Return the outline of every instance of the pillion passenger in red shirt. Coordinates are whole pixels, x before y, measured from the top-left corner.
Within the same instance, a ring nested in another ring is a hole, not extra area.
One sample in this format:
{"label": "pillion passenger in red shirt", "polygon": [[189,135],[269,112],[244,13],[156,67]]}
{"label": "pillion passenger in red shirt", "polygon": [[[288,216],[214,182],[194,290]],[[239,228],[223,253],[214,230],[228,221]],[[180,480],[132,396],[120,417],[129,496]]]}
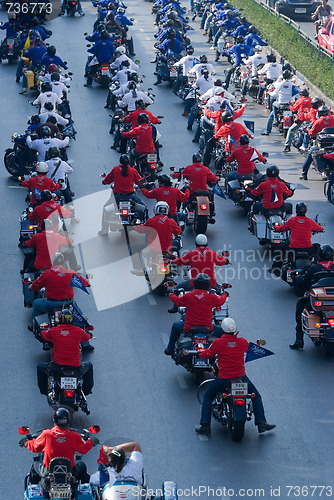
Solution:
{"label": "pillion passenger in red shirt", "polygon": [[[231,318],[225,318],[221,324],[222,336],[214,341],[209,348],[197,354],[197,356],[203,359],[209,359],[217,355],[218,366],[219,370],[218,376],[213,382],[204,396],[201,415],[200,425],[195,428],[197,433],[205,435],[211,435],[211,425],[212,403],[215,397],[221,392],[225,392],[228,385],[231,379],[240,379],[248,384],[248,393],[254,393],[256,398],[252,399],[255,418],[255,424],[258,428],[258,432],[261,433],[274,429],[277,425],[267,423],[264,411],[261,395],[251,381],[246,375],[244,358],[249,346],[249,342],[244,338],[237,336],[236,326],[235,321]],[[187,351],[183,351],[186,356]]]}
{"label": "pillion passenger in red shirt", "polygon": [[48,173],[49,167],[46,162],[38,162],[36,165],[36,169],[37,175],[32,176],[29,180],[24,180],[24,176],[21,180],[21,186],[28,188],[31,193],[30,202],[30,206],[35,206],[41,202],[41,194],[44,190],[55,191],[61,188],[60,184],[56,183],[45,175]]}
{"label": "pillion passenger in red shirt", "polygon": [[160,175],[158,178],[159,187],[154,189],[150,191],[143,187],[142,188],[142,192],[145,197],[151,199],[155,199],[158,201],[164,201],[168,203],[169,207],[169,214],[175,216],[177,213],[177,202],[183,202],[188,200],[190,194],[190,190],[186,189],[184,193],[178,189],[174,187],[172,187],[172,183],[168,175]]}
{"label": "pillion passenger in red shirt", "polygon": [[208,328],[218,338],[221,334],[221,327],[212,324],[212,308],[223,305],[228,297],[228,293],[224,293],[220,296],[213,293],[209,293],[211,282],[210,277],[204,273],[200,273],[195,278],[193,283],[194,289],[180,297],[172,293],[169,297],[175,305],[179,307],[186,307],[185,317],[185,321],[174,322],[171,330],[169,342],[164,352],[167,355],[173,355],[176,343],[183,331],[188,335],[191,328],[199,325]]}
{"label": "pillion passenger in red shirt", "polygon": [[253,213],[257,213],[262,212],[266,217],[272,209],[279,209],[286,210],[288,204],[284,204],[284,198],[287,197],[292,196],[293,192],[287,188],[286,183],[278,179],[279,173],[279,168],[274,165],[268,167],[266,172],[267,180],[260,183],[258,187],[252,190],[250,194],[255,197],[262,197],[264,201],[255,203],[253,209]]}
{"label": "pillion passenger in red shirt", "polygon": [[[74,461],[75,453],[85,454],[100,442],[94,435],[85,441],[80,434],[74,431],[70,430],[69,426],[71,419],[69,411],[64,408],[59,408],[55,413],[53,418],[55,424],[53,428],[43,430],[37,439],[32,439],[28,434],[18,443],[34,453],[44,453],[43,460],[44,467],[49,467],[50,463],[53,458],[61,457],[66,458],[71,462],[72,469],[72,473],[78,481],[85,483],[89,483],[89,476],[87,472],[85,464],[81,461]],[[45,474],[41,466],[39,474],[34,466],[30,474],[36,477],[36,474],[42,478]]]}
{"label": "pillion passenger in red shirt", "polygon": [[133,166],[136,158],[143,154],[153,154],[155,151],[155,142],[157,134],[155,127],[149,124],[149,118],[146,113],[142,113],[138,115],[138,126],[127,132],[122,132],[121,135],[126,138],[134,138],[136,141],[135,149],[134,147],[130,152],[130,165]]}

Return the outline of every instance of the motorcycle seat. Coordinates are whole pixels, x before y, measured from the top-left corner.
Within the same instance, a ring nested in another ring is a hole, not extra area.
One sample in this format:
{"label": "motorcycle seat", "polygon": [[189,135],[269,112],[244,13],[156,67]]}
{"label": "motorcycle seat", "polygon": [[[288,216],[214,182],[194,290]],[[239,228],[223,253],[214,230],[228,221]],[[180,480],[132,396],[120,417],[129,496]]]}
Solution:
{"label": "motorcycle seat", "polygon": [[199,191],[194,191],[193,195],[196,196],[209,196],[209,191],[203,190],[197,190]]}
{"label": "motorcycle seat", "polygon": [[318,280],[313,284],[312,283],[312,288],[329,286],[327,287],[334,287],[334,272],[329,272],[326,277],[323,273],[317,273],[313,276]]}
{"label": "motorcycle seat", "polygon": [[196,334],[199,333],[207,335],[211,334],[209,328],[198,325],[200,326],[195,326],[190,329],[189,334],[191,336]]}
{"label": "motorcycle seat", "polygon": [[323,129],[323,131],[322,129],[320,133],[323,134],[327,134],[331,135],[334,134],[334,127],[327,127]]}

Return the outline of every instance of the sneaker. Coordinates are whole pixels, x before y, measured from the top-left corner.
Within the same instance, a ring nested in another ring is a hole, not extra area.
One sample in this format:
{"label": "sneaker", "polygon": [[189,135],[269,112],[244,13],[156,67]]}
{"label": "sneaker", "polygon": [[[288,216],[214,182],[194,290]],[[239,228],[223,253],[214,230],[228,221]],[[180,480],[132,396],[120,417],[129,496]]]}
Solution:
{"label": "sneaker", "polygon": [[218,48],[216,46],[212,45],[210,48],[210,50],[215,50]]}
{"label": "sneaker", "polygon": [[158,85],[162,84],[162,80],[157,80],[154,84],[154,85]]}
{"label": "sneaker", "polygon": [[71,224],[76,224],[80,222],[80,220],[75,217],[74,217],[72,218],[71,219]]}
{"label": "sneaker", "polygon": [[265,131],[260,134],[264,136],[269,136],[270,135],[269,132]]}
{"label": "sneaker", "polygon": [[86,345],[85,345],[81,347],[82,352],[91,352],[95,350],[94,346],[93,346],[90,344]]}
{"label": "sneaker", "polygon": [[187,125],[189,126],[186,127],[188,128],[186,129],[191,131],[192,130],[192,126]]}
{"label": "sneaker", "polygon": [[21,93],[21,95],[26,93],[27,92],[27,88],[22,88],[22,89],[19,93],[20,95]]}
{"label": "sneaker", "polygon": [[169,313],[173,314],[178,312],[178,307],[175,303],[171,308],[168,309],[168,313]]}
{"label": "sneaker", "polygon": [[61,16],[65,14],[65,11],[63,10],[62,9],[58,15],[59,16]]}
{"label": "sneaker", "polygon": [[78,11],[79,15],[81,16],[85,16],[85,13],[82,11]]}
{"label": "sneaker", "polygon": [[303,341],[297,340],[293,343],[295,344],[291,344],[288,346],[292,349],[301,349],[305,346],[304,345]]}
{"label": "sneaker", "polygon": [[195,138],[192,140],[192,143],[199,143],[199,139]]}
{"label": "sneaker", "polygon": [[306,149],[303,145],[298,148],[300,150],[298,151],[305,152],[307,151],[307,147]]}
{"label": "sneaker", "polygon": [[166,348],[164,351],[164,354],[168,356],[172,356],[173,354],[174,353],[170,351]]}
{"label": "sneaker", "polygon": [[268,431],[269,431],[275,428],[277,426],[274,424],[269,424],[265,422],[261,422],[257,424],[258,428],[258,432],[261,433]]}
{"label": "sneaker", "polygon": [[288,146],[286,145],[283,151],[284,153],[287,152],[291,152],[291,150],[290,146]]}
{"label": "sneaker", "polygon": [[240,103],[248,102],[246,101],[248,100],[244,97],[240,99]]}
{"label": "sneaker", "polygon": [[92,87],[92,84],[85,83],[84,86],[87,87]]}
{"label": "sneaker", "polygon": [[108,232],[107,232],[100,230],[99,232],[98,230],[98,235],[101,236],[108,236]]}
{"label": "sneaker", "polygon": [[195,432],[202,435],[210,436],[211,434],[211,429],[210,424],[201,424],[198,426],[197,427],[196,425]]}
{"label": "sneaker", "polygon": [[306,173],[302,173],[299,178],[302,180],[308,180],[307,175]]}
{"label": "sneaker", "polygon": [[205,36],[207,34],[207,30],[204,30],[202,34],[203,35]]}
{"label": "sneaker", "polygon": [[29,331],[33,332],[33,326],[32,325],[28,325],[27,327]]}
{"label": "sneaker", "polygon": [[188,111],[184,111],[181,116],[188,117],[189,116],[189,112]]}
{"label": "sneaker", "polygon": [[114,149],[116,150],[119,146],[119,144],[120,143],[116,142],[109,148]]}
{"label": "sneaker", "polygon": [[159,160],[158,162],[157,160],[157,165],[161,167],[165,166],[164,165],[164,163],[163,162]]}

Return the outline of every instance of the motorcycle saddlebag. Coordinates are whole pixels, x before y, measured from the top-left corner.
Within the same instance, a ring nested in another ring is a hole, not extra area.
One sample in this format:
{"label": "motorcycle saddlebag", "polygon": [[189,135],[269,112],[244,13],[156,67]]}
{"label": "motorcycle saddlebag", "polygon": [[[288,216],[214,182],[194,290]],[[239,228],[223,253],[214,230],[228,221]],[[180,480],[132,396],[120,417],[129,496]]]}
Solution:
{"label": "motorcycle saddlebag", "polygon": [[79,500],[87,500],[92,498],[92,491],[89,483],[80,483],[78,486],[77,494],[76,499]]}
{"label": "motorcycle saddlebag", "polygon": [[317,134],[316,143],[319,149],[321,149],[334,148],[334,127],[327,127]]}
{"label": "motorcycle saddlebag", "polygon": [[314,310],[330,311],[334,311],[334,286],[321,286],[321,281],[313,287],[310,292],[310,297],[311,305]]}
{"label": "motorcycle saddlebag", "polygon": [[328,328],[330,329],[325,329],[324,333],[324,337],[326,341],[327,342],[334,343],[334,328]]}
{"label": "motorcycle saddlebag", "polygon": [[34,72],[30,70],[26,70],[27,84],[27,88],[29,89],[35,86],[34,78]]}
{"label": "motorcycle saddlebag", "polygon": [[38,484],[29,484],[26,489],[24,495],[24,499],[27,500],[32,500],[43,499],[45,498],[43,492],[42,487]]}
{"label": "motorcycle saddlebag", "polygon": [[34,274],[32,273],[25,273],[23,276],[22,282],[24,299],[24,306],[27,307],[32,307],[32,304],[35,299],[39,297],[39,293],[33,291],[28,288],[34,280]]}

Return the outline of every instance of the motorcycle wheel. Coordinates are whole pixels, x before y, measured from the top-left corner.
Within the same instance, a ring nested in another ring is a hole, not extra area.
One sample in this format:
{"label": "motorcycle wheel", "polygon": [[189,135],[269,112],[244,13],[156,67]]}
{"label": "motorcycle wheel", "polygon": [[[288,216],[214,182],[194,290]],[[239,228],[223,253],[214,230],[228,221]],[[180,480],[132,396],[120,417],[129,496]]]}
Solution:
{"label": "motorcycle wheel", "polygon": [[324,352],[326,357],[332,357],[334,354],[334,344],[332,343],[327,342],[323,342],[323,346]]}
{"label": "motorcycle wheel", "polygon": [[197,215],[197,213],[195,214],[194,225],[194,230],[195,234],[205,234],[207,229],[208,220],[208,216],[206,215]]}
{"label": "motorcycle wheel", "polygon": [[164,286],[165,280],[164,278],[164,281],[156,287],[155,292],[160,296],[165,296],[167,293],[167,287]]}
{"label": "motorcycle wheel", "polygon": [[13,150],[9,150],[5,152],[4,159],[4,164],[6,169],[10,174],[11,176],[15,176],[17,175],[18,167],[17,155],[15,154]]}
{"label": "motorcycle wheel", "polygon": [[195,368],[193,374],[194,374],[194,378],[195,384],[199,386],[204,380],[204,376],[205,374],[203,369]]}
{"label": "motorcycle wheel", "polygon": [[244,436],[244,432],[245,422],[235,421],[234,420],[234,412],[233,408],[229,404],[228,419],[228,428],[231,434],[232,440],[236,442],[240,442]]}
{"label": "motorcycle wheel", "polygon": [[69,12],[69,16],[72,17],[74,17],[76,10],[77,9],[71,9]]}
{"label": "motorcycle wheel", "polygon": [[283,131],[283,137],[286,138],[287,136],[288,129],[286,128],[284,128]]}
{"label": "motorcycle wheel", "polygon": [[14,56],[9,56],[7,57],[8,63],[9,65],[13,64],[14,60],[15,60]]}
{"label": "motorcycle wheel", "polygon": [[100,79],[100,83],[102,88],[104,89],[108,89],[109,85],[109,81],[110,81],[109,77],[106,75],[102,75]]}

